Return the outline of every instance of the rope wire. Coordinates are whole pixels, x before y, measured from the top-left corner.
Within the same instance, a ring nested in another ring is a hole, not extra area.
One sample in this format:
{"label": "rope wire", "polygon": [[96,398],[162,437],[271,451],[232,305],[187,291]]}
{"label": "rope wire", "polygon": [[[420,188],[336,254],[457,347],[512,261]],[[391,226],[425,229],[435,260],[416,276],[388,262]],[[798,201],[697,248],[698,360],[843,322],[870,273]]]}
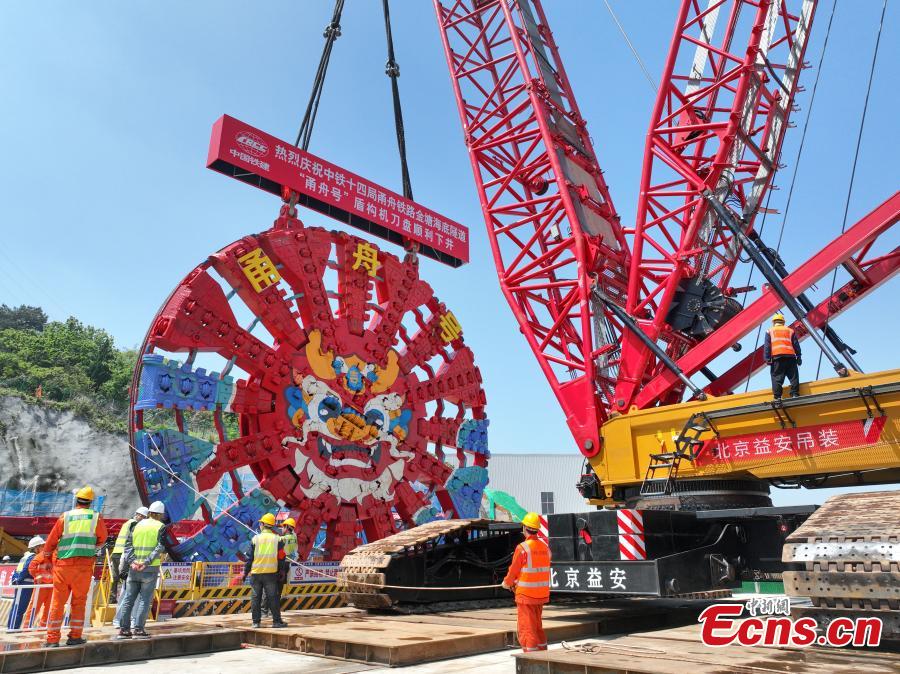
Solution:
{"label": "rope wire", "polygon": [[296,140],[294,144],[304,150],[308,150],[318,110],[325,79],[335,40],[342,35],[340,22],[345,0],[335,0],[331,22],[326,27],[323,34],[325,43],[314,80],[312,90]]}
{"label": "rope wire", "polygon": [[[854,185],[862,138],[866,121],[869,102],[879,50],[887,6],[887,0],[883,0],[883,2],[877,34],[870,67],[864,103],[860,120],[851,172],[844,208],[842,221],[841,234],[845,233],[847,225],[848,212]],[[834,268],[832,275],[829,297],[833,296],[836,283],[838,267]],[[816,379],[818,379],[822,363],[823,354],[820,350],[817,364]],[[824,321],[823,330],[827,328],[831,316],[830,303]]]}
{"label": "rope wire", "polygon": [[[448,587],[422,587],[391,585],[383,585],[354,580],[347,582],[348,586],[365,586],[386,589],[433,591],[488,589],[501,587],[501,584]],[[151,462],[203,500],[208,505],[206,497],[192,485],[186,482],[173,471],[168,465],[164,465],[144,453],[129,442],[128,446],[131,451]],[[313,567],[305,565],[299,558],[286,556],[286,558],[305,570],[333,580],[334,577]],[[254,534],[259,533],[226,510],[221,513],[230,518],[237,524]],[[161,458],[165,458],[154,438],[152,433],[147,434]]]}
{"label": "rope wire", "polygon": [[[816,74],[810,96],[809,105],[804,123],[796,156],[783,215],[776,244],[775,253],[779,254],[782,243],[800,164],[802,158],[810,120],[812,115],[822,68],[827,50],[834,17],[838,0],[833,0],[832,6],[821,51],[816,69]],[[763,327],[761,323],[757,329],[754,342],[753,353],[758,349]],[[756,268],[751,265],[745,286],[749,286]],[[748,392],[751,378],[749,375],[745,381],[744,392]],[[762,225],[759,232],[761,237],[765,225],[766,213],[764,212]],[[772,192],[770,187],[767,198],[766,209],[767,211]],[[744,302],[748,299],[745,293]]]}
{"label": "rope wire", "polygon": [[614,11],[608,0],[604,0],[604,4],[633,55],[644,75],[654,92],[658,92],[658,87],[649,72],[644,63]]}
{"label": "rope wire", "polygon": [[402,175],[403,195],[408,199],[413,199],[413,195],[407,159],[404,123],[398,81],[400,74],[400,69],[395,57],[390,15],[389,0],[382,0],[387,49],[387,60],[385,66],[385,74],[390,78],[392,95],[395,128]]}

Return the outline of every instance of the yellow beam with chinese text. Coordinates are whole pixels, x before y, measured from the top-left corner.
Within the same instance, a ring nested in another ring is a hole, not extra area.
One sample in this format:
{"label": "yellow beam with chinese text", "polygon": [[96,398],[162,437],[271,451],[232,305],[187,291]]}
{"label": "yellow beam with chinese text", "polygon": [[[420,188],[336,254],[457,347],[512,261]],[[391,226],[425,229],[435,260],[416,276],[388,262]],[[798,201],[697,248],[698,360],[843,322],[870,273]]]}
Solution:
{"label": "yellow beam with chinese text", "polygon": [[[843,480],[839,478],[828,485],[900,482],[900,392],[884,393],[876,396],[880,412],[872,401],[856,395],[840,401],[803,404],[803,396],[857,389],[900,382],[900,369],[870,374],[852,373],[850,377],[815,381],[801,385],[800,406],[788,405],[787,414],[797,427],[783,429],[775,410],[768,406],[762,411],[717,419],[713,423],[720,437],[717,441],[712,431],[704,432],[699,439],[710,441],[696,462],[681,460],[678,479],[700,478],[783,479],[838,473],[849,474]],[[612,503],[614,488],[641,485],[652,454],[674,452],[676,439],[693,414],[755,405],[772,401],[769,389],[637,411],[611,419],[601,428],[602,450],[590,462],[602,485],[605,498],[595,504]]]}

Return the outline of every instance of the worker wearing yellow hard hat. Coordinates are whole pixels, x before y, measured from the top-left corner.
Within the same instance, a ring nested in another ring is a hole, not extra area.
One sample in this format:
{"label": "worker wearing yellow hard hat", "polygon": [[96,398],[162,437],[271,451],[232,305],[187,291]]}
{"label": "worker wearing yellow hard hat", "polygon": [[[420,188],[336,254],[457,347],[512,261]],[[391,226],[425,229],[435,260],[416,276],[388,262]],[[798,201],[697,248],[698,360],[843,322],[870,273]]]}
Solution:
{"label": "worker wearing yellow hard hat", "polygon": [[280,607],[281,597],[279,581],[279,571],[283,569],[285,555],[283,542],[280,537],[274,530],[276,519],[273,513],[265,513],[259,518],[260,530],[252,539],[244,570],[244,578],[250,577],[250,584],[252,589],[251,612],[253,627],[260,628],[263,598],[265,593],[266,603],[273,618],[273,627],[279,628],[288,626],[281,620]]}
{"label": "worker wearing yellow hard hat", "polygon": [[282,533],[280,539],[283,545],[283,549],[285,554],[285,563],[279,574],[279,578],[280,592],[283,592],[283,588],[287,581],[287,573],[292,562],[297,562],[298,550],[298,540],[295,532],[296,526],[296,520],[292,517],[288,517],[281,523]]}
{"label": "worker wearing yellow hard hat", "polygon": [[281,539],[284,545],[284,549],[285,555],[288,560],[297,561],[298,545],[297,537],[295,532],[296,524],[294,518],[288,516],[282,523],[282,534]]}
{"label": "worker wearing yellow hard hat", "polygon": [[529,512],[521,520],[525,539],[516,549],[508,572],[502,583],[504,588],[515,592],[515,599],[517,607],[517,627],[519,642],[525,652],[547,650],[547,638],[542,626],[542,606],[549,601],[551,567],[551,557],[548,544],[541,534],[543,522],[537,513]]}
{"label": "worker wearing yellow hard hat", "polygon": [[53,567],[53,590],[49,614],[46,647],[54,648],[59,646],[65,606],[71,594],[69,618],[69,629],[67,645],[79,645],[86,642],[82,637],[85,618],[85,606],[92,576],[97,548],[106,542],[108,531],[102,516],[91,507],[95,497],[94,490],[89,486],[85,486],[75,492],[75,507],[65,513],[57,520],[46,541],[44,552],[48,559],[56,558]]}
{"label": "worker wearing yellow hard hat", "polygon": [[776,313],[772,318],[772,327],[767,331],[764,344],[764,360],[770,367],[770,371],[773,396],[776,401],[781,401],[785,377],[790,381],[790,397],[794,398],[799,395],[799,367],[802,363],[800,345],[795,331],[789,326],[785,325],[785,316],[781,313]]}

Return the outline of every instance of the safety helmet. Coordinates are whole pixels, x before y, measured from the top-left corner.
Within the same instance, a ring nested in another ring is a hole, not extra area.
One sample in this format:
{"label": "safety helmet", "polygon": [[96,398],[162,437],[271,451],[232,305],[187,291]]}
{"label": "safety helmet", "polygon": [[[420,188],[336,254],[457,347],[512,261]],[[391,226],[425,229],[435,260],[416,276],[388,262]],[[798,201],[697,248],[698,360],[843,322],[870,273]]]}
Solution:
{"label": "safety helmet", "polygon": [[783,314],[779,312],[774,315],[772,319],[773,324],[774,323],[779,323],[777,322],[783,323],[785,322],[785,318]]}
{"label": "safety helmet", "polygon": [[268,526],[274,526],[276,523],[275,516],[271,513],[266,513],[260,518],[259,522],[260,522]]}
{"label": "safety helmet", "polygon": [[149,506],[148,511],[150,513],[161,514],[165,514],[165,505],[160,501],[155,501]]}
{"label": "safety helmet", "polygon": [[297,527],[296,526],[296,523],[294,519],[295,518],[289,517],[284,520],[282,524],[285,526],[289,526],[293,528]]}
{"label": "safety helmet", "polygon": [[95,497],[93,489],[89,486],[85,486],[78,490],[75,495],[77,500],[93,501]]}
{"label": "safety helmet", "polygon": [[38,535],[30,539],[28,545],[28,549],[34,548],[45,543],[45,541],[42,537]]}
{"label": "safety helmet", "polygon": [[523,517],[521,521],[522,525],[529,529],[538,530],[540,529],[540,519],[537,513],[533,512],[529,512]]}
{"label": "safety helmet", "polygon": [[140,506],[142,507],[137,508],[135,512],[136,515],[140,515],[146,518],[149,514],[149,511],[147,507],[144,506]]}

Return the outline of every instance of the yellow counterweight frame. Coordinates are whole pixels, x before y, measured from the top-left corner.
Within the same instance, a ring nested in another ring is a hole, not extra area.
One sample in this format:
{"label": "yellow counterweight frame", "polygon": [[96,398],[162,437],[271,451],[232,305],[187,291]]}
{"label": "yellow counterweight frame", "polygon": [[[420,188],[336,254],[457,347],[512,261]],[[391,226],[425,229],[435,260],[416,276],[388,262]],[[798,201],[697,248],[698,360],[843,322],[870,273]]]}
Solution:
{"label": "yellow counterweight frame", "polygon": [[[900,389],[877,395],[877,406],[860,395],[847,396],[842,400],[803,404],[803,396],[861,389],[900,382],[900,369],[870,374],[853,373],[848,377],[815,381],[801,385],[801,398],[787,407],[787,415],[799,427],[836,423],[885,415],[886,422],[878,443],[797,457],[773,456],[738,463],[727,461],[701,466],[682,459],[678,471],[678,479],[704,478],[777,480],[809,476],[830,475],[828,486],[900,482]],[[614,497],[615,488],[641,485],[653,455],[676,451],[675,439],[681,434],[685,424],[694,414],[760,404],[763,409],[757,412],[717,418],[713,425],[721,438],[774,431],[782,428],[777,411],[771,407],[772,394],[769,389],[637,411],[611,419],[601,428],[602,450],[589,461],[601,484],[603,498],[589,500],[593,505],[618,505],[621,500]],[[712,430],[699,435],[701,440],[715,438]]]}

